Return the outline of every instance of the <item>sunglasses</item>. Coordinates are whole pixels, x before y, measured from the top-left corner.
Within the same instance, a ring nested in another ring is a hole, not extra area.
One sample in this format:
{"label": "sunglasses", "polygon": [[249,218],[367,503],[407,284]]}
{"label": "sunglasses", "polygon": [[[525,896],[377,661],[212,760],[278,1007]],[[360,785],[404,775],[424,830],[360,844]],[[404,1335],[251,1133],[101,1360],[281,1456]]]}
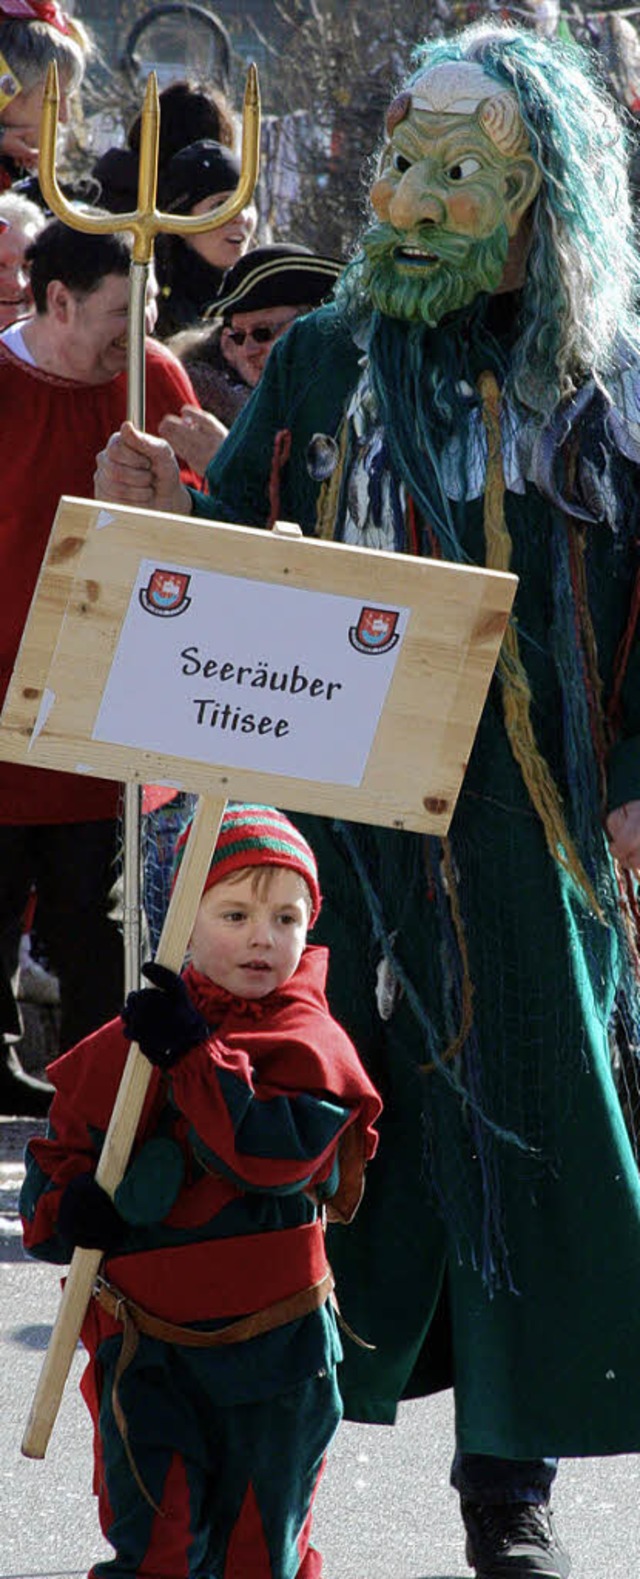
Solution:
{"label": "sunglasses", "polygon": [[226,333],[229,339],[237,346],[242,346],[248,338],[256,344],[268,344],[287,328],[288,324],[274,326],[261,325],[250,330],[234,329],[226,326]]}

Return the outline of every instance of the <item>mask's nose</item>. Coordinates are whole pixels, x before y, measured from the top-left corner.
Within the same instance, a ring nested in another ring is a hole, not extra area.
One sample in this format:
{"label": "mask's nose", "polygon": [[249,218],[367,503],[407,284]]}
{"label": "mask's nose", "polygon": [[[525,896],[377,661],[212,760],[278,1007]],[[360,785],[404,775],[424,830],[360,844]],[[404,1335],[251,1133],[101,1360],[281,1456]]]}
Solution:
{"label": "mask's nose", "polygon": [[425,168],[422,164],[412,166],[404,175],[390,197],[388,208],[388,220],[397,230],[410,230],[429,224],[440,227],[445,224],[446,212],[444,202],[434,189],[433,185]]}

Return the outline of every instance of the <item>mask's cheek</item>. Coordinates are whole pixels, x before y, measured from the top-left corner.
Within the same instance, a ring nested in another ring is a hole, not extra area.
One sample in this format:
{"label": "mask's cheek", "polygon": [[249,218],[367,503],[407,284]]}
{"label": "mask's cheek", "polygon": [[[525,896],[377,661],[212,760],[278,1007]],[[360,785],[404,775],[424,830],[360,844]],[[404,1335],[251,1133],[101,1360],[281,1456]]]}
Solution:
{"label": "mask's cheek", "polygon": [[494,234],[500,224],[505,224],[506,200],[505,196],[506,178],[486,171],[483,177],[480,173],[473,180],[451,184],[447,196],[447,227],[451,232],[471,238],[475,241],[486,241]]}
{"label": "mask's cheek", "polygon": [[389,208],[395,189],[395,183],[388,176],[383,176],[374,182],[370,190],[370,200],[377,218],[383,222],[388,222]]}

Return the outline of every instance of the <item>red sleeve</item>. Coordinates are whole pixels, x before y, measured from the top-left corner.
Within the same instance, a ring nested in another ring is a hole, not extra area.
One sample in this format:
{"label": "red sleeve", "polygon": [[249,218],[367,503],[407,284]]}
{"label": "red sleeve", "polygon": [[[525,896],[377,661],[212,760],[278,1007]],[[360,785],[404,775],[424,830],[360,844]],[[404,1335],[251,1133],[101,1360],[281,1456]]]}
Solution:
{"label": "red sleeve", "polygon": [[[25,1247],[32,1255],[47,1260],[64,1262],[69,1260],[68,1247],[58,1238],[57,1221],[60,1198],[65,1186],[75,1175],[96,1169],[129,1050],[118,1018],[96,1032],[54,1062],[47,1071],[55,1090],[50,1110],[47,1136],[30,1139],[25,1155],[26,1171],[20,1202]],[[145,1131],[158,1092],[159,1074],[153,1069],[138,1129],[139,1136]]]}
{"label": "red sleeve", "polygon": [[352,1125],[360,1132],[363,1163],[373,1156],[378,1140],[374,1125],[381,1108],[380,1100],[342,1027],[314,1002],[300,996],[272,1006],[267,1019],[238,1016],[232,1007],[218,1031],[174,1066],[171,1076],[174,1100],[191,1125],[197,1150],[205,1149],[211,1163],[247,1189],[287,1189],[307,1187],[311,1180],[323,1179],[331,1169],[342,1137]]}
{"label": "red sleeve", "polygon": [[230,1047],[215,1036],[189,1053],[173,1068],[171,1082],[175,1102],[190,1124],[192,1145],[202,1161],[245,1190],[289,1193],[325,1179],[333,1166],[337,1146],[347,1127],[362,1120],[361,1104],[353,1108],[329,1096],[295,1089],[294,1075],[302,1048],[292,1041],[282,1054],[291,1061],[291,1083],[287,1091],[264,1084],[245,1050]]}

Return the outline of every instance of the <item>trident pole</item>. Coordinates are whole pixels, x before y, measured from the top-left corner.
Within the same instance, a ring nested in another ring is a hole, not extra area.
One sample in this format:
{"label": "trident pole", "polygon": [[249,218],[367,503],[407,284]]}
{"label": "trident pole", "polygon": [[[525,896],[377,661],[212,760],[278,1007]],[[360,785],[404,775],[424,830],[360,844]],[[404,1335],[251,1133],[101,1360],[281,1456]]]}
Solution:
{"label": "trident pole", "polygon": [[[216,229],[237,215],[253,196],[259,168],[260,107],[257,71],[253,63],[248,68],[243,110],[241,175],[235,193],[209,215],[187,216],[160,213],[156,207],[160,112],[156,73],[148,78],[142,110],[137,203],[137,209],[119,216],[68,202],[61,190],[56,177],[56,150],[59,109],[59,87],[56,63],[49,65],[44,95],[40,141],[39,176],[42,193],[51,210],[70,227],[91,234],[130,232],[135,236],[129,280],[127,418],[142,432],[145,425],[145,312],[147,288],[155,237],[160,232],[186,237]],[[140,981],[141,924],[141,789],[137,783],[127,783],[124,792],[123,841],[123,928],[125,993],[138,988]]]}
{"label": "trident pole", "polygon": [[[234,216],[251,200],[258,174],[260,113],[256,66],[249,67],[244,103],[241,175],[235,193],[209,217],[164,215],[156,209],[159,115],[157,81],[153,73],[147,84],[142,118],[137,212],[116,216],[68,204],[56,181],[55,160],[59,96],[56,67],[49,68],[44,102],[40,146],[40,186],[51,209],[69,226],[92,234],[131,231],[134,236],[129,313],[129,365],[128,416],[140,430],[144,428],[145,347],[144,322],[147,283],[155,235],[164,232],[187,236],[216,228]],[[101,1250],[75,1249],[47,1352],[44,1360],[21,1447],[24,1457],[44,1458],[100,1264]],[[171,969],[180,971],[227,800],[205,795],[199,797],[194,820],[159,941],[156,959]],[[96,1180],[112,1197],[126,1170],[154,1067],[132,1043],[96,1171]],[[124,886],[125,978],[129,991],[139,983],[140,927],[140,792],[137,784],[125,786]]]}

